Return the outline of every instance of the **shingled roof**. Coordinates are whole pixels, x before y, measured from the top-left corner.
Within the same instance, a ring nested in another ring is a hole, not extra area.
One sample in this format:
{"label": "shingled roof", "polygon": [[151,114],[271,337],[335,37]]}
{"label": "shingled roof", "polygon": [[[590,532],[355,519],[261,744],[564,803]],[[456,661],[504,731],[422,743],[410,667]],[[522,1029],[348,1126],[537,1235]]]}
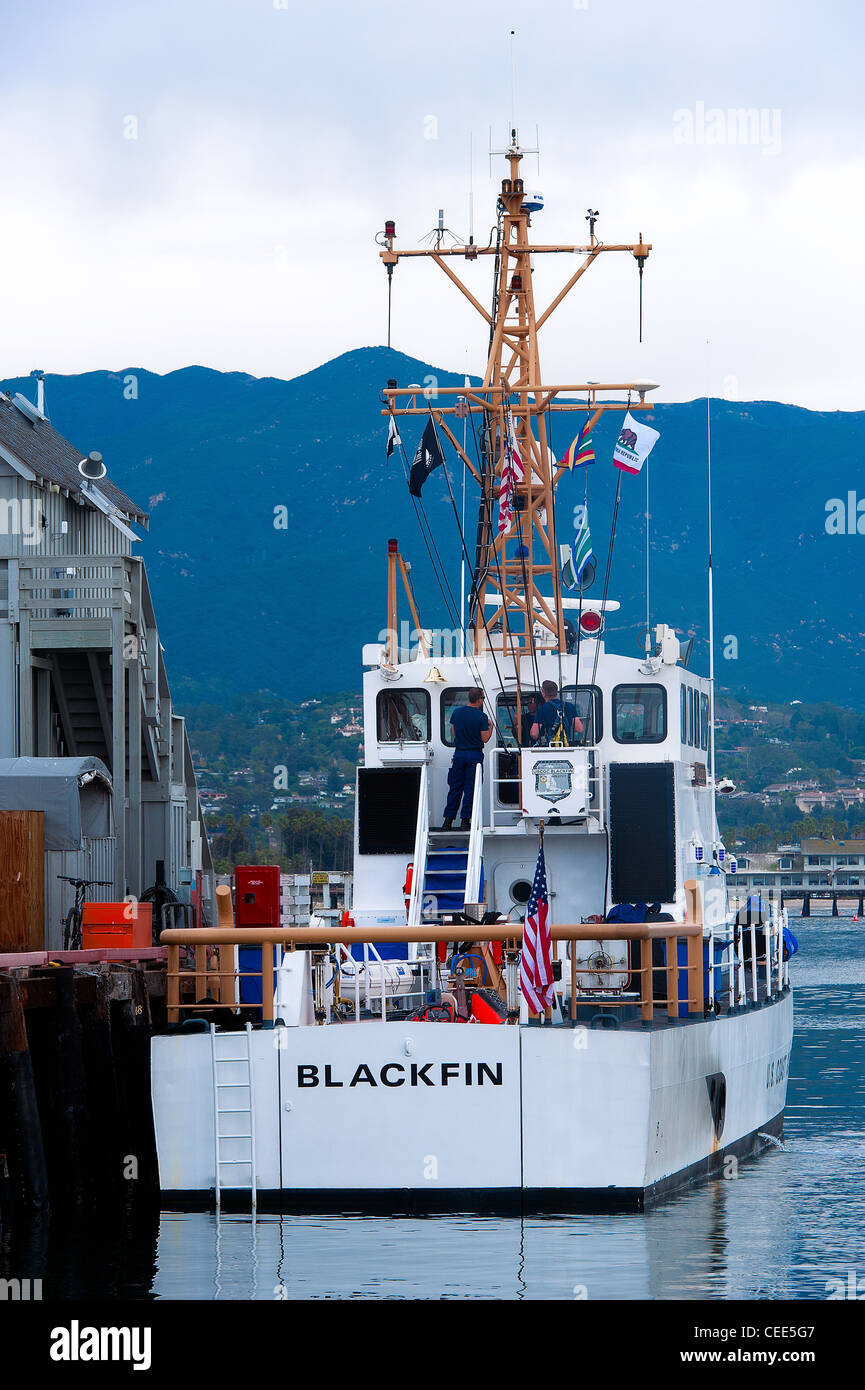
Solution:
{"label": "shingled roof", "polygon": [[[58,485],[74,496],[87,500],[82,488],[83,478],[78,469],[78,464],[86,455],[66,439],[44,418],[31,419],[18,408],[10,398],[0,393],[0,443],[41,479]],[[105,476],[98,483],[99,490],[107,500],[131,518],[146,525],[149,515]]]}

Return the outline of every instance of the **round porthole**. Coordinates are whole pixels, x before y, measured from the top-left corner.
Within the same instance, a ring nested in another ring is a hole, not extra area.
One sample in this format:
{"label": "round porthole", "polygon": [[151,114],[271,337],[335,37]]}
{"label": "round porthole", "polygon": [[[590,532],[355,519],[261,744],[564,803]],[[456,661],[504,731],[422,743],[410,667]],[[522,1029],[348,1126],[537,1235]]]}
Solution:
{"label": "round porthole", "polygon": [[528,903],[531,893],[531,883],[525,879],[517,879],[510,887],[510,895],[514,904],[519,905],[524,905]]}

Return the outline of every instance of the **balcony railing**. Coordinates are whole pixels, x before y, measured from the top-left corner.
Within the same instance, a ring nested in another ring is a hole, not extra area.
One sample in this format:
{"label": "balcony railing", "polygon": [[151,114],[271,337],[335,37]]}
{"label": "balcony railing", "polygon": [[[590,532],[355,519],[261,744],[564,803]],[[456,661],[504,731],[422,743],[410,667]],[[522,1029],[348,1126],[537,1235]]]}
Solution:
{"label": "balcony railing", "polygon": [[40,557],[34,561],[18,560],[17,594],[13,596],[11,585],[9,595],[10,617],[18,618],[11,610],[15,606],[35,620],[110,618],[114,610],[132,608],[133,560],[122,557],[111,557],[96,561],[93,556],[59,555],[55,557]]}

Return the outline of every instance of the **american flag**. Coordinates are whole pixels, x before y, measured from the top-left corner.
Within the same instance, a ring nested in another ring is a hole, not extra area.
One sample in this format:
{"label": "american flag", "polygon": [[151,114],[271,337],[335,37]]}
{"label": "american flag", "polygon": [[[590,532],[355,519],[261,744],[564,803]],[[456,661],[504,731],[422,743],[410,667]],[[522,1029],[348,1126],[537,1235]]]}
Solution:
{"label": "american flag", "polygon": [[531,892],[527,905],[527,914],[524,926],[520,970],[520,986],[531,1011],[539,1014],[552,1004],[554,994],[551,937],[549,925],[549,904],[544,849],[541,843],[539,851]]}
{"label": "american flag", "polygon": [[513,425],[509,424],[508,437],[505,445],[500,484],[499,501],[498,531],[501,535],[509,529],[513,521],[513,504],[516,485],[524,479],[524,470]]}

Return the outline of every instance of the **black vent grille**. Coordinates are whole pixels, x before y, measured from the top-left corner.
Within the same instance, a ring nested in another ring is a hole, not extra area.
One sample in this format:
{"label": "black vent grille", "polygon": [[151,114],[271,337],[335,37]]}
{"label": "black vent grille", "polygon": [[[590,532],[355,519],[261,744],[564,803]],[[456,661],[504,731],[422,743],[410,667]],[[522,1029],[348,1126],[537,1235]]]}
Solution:
{"label": "black vent grille", "polygon": [[410,854],[414,851],[421,771],[419,767],[386,769],[360,768],[358,772],[358,833],[360,854]]}

